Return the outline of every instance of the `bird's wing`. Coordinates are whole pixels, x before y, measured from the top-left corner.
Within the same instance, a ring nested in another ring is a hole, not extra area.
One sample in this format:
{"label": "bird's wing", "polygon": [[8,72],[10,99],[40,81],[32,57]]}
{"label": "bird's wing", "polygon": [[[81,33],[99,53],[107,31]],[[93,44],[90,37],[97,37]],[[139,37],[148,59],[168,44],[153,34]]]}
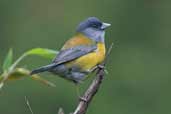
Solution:
{"label": "bird's wing", "polygon": [[53,68],[61,64],[71,61],[80,57],[87,54],[92,52],[96,50],[97,48],[97,46],[95,45],[91,45],[93,46],[77,46],[72,48],[61,50],[55,59],[54,59],[52,64],[41,67],[34,70],[30,73],[31,75],[46,71],[48,71]]}
{"label": "bird's wing", "polygon": [[56,65],[62,64],[63,63],[68,62],[80,57],[96,50],[97,48],[97,46],[95,45],[91,45],[93,46],[78,46],[71,48],[63,50],[61,50],[57,56],[53,61],[53,63],[56,63]]}

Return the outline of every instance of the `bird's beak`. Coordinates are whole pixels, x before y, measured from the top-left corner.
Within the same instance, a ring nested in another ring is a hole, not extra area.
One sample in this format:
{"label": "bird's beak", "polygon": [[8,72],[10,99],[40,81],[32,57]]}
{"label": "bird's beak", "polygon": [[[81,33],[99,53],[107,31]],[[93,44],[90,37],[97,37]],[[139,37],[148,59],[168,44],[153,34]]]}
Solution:
{"label": "bird's beak", "polygon": [[108,23],[102,23],[101,29],[105,29],[109,27],[110,26],[112,25]]}

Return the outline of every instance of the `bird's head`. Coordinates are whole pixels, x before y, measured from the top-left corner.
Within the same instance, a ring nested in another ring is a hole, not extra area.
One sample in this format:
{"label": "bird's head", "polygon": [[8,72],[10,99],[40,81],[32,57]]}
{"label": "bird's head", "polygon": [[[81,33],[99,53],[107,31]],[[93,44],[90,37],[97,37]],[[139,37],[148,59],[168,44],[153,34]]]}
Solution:
{"label": "bird's head", "polygon": [[80,33],[84,34],[84,35],[93,40],[97,42],[104,42],[105,29],[109,27],[111,24],[105,23],[99,20],[98,18],[94,17],[89,17],[89,18],[80,23],[77,28],[77,32]]}

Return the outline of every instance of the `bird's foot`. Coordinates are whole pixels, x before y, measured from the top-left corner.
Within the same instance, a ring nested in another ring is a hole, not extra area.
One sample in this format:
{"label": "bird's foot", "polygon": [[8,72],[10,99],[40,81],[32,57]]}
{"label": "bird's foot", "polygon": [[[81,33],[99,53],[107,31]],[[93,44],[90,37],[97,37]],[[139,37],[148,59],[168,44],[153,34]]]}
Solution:
{"label": "bird's foot", "polygon": [[93,67],[90,71],[89,69],[89,72],[93,72],[97,70],[95,69],[99,68],[97,66]]}
{"label": "bird's foot", "polygon": [[102,69],[106,68],[105,67],[105,66],[100,64],[96,66],[99,68]]}
{"label": "bird's foot", "polygon": [[88,102],[88,100],[87,99],[83,97],[79,97],[79,101]]}
{"label": "bird's foot", "polygon": [[98,68],[101,69],[105,69],[105,66],[100,64],[92,68],[89,72],[95,72]]}

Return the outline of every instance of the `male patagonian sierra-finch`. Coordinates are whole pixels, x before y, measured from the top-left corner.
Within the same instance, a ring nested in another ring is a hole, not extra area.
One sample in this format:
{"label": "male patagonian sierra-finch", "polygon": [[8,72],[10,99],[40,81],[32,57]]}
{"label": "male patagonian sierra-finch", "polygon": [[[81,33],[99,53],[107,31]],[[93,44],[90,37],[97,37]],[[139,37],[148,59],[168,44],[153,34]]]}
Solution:
{"label": "male patagonian sierra-finch", "polygon": [[76,34],[70,39],[66,42],[51,64],[44,66],[41,67],[32,71],[31,75],[46,71],[50,72],[68,80],[75,82],[73,83],[78,83],[84,80],[87,76],[92,70],[94,68],[98,65],[104,60],[105,56],[105,44],[104,39],[105,33],[105,29],[111,25],[103,22],[98,19],[99,18],[93,17],[89,17],[89,18],[85,20],[79,24],[76,30]]}

